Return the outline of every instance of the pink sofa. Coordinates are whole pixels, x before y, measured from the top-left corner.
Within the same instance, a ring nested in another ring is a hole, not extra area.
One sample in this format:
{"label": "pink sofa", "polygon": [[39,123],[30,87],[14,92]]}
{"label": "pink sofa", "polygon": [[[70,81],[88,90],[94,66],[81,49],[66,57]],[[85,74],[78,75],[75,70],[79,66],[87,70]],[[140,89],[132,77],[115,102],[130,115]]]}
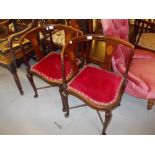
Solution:
{"label": "pink sofa", "polygon": [[[151,109],[155,101],[155,53],[150,52],[149,50],[139,49],[135,49],[135,53],[131,64],[128,76],[128,83],[126,87],[125,92],[133,96],[140,98],[147,99],[148,101],[148,109]],[[101,19],[102,26],[104,35],[116,36],[120,37],[122,39],[128,40],[129,29],[128,20],[126,19]],[[113,60],[112,63],[114,71],[121,73],[124,72],[126,65],[127,60],[128,62],[128,53],[126,48],[119,46],[116,50],[113,56]]]}

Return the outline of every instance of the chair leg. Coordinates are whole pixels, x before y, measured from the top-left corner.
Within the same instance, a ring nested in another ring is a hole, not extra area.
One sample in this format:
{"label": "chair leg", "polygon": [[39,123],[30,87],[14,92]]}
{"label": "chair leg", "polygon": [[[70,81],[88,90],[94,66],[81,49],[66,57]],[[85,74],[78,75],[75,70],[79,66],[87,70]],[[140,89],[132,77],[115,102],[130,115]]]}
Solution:
{"label": "chair leg", "polygon": [[63,90],[62,86],[59,87],[59,91],[61,98],[63,107],[62,111],[65,112],[66,112],[65,103],[65,101],[63,95]]}
{"label": "chair leg", "polygon": [[69,117],[69,111],[68,98],[68,94],[66,92],[62,91],[61,94],[61,98],[62,96],[63,103],[65,107],[65,113],[66,111],[65,116],[65,117]]}
{"label": "chair leg", "polygon": [[112,117],[112,114],[110,110],[109,111],[105,111],[105,119],[103,128],[102,135],[106,135],[106,131],[107,127],[108,126],[110,121]]}
{"label": "chair leg", "polygon": [[120,104],[119,102],[118,106],[122,105]]}
{"label": "chair leg", "polygon": [[11,64],[9,68],[9,69],[12,74],[18,88],[21,95],[24,95],[24,92],[23,92],[21,84],[18,76],[16,68],[14,64]]}
{"label": "chair leg", "polygon": [[150,99],[149,101],[148,99],[148,103],[147,108],[149,110],[151,110],[153,105],[155,104],[155,100]]}
{"label": "chair leg", "polygon": [[34,97],[37,98],[38,97],[38,93],[36,87],[34,83],[32,74],[30,73],[28,73],[26,74],[29,81],[35,93]]}
{"label": "chair leg", "polygon": [[104,123],[103,120],[99,111],[97,111],[97,113],[102,124],[104,127]]}

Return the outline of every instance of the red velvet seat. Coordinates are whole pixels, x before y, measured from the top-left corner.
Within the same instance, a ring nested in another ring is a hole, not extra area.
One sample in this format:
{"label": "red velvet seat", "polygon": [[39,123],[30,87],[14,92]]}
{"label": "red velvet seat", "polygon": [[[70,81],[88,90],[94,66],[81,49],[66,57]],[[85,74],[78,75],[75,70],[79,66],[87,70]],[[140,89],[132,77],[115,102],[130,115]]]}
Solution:
{"label": "red velvet seat", "polygon": [[[37,75],[41,76],[46,80],[49,82],[60,83],[62,83],[62,73],[61,62],[61,58],[59,53],[58,53],[53,52],[49,54],[40,61],[33,66],[30,71]],[[66,55],[65,59],[66,73],[66,79],[69,80],[71,78],[72,74],[72,70],[71,65],[69,60]]]}
{"label": "red velvet seat", "polygon": [[[120,88],[122,84],[123,80],[124,79],[120,76],[114,74],[105,70],[95,67],[91,66],[87,66],[82,70],[81,70],[79,74],[68,84],[68,90],[77,94],[82,98],[86,100],[89,100],[89,102],[94,102],[96,105],[101,106],[99,105],[103,106],[105,105],[107,106],[112,104],[117,100]],[[100,80],[95,80],[98,79]]]}

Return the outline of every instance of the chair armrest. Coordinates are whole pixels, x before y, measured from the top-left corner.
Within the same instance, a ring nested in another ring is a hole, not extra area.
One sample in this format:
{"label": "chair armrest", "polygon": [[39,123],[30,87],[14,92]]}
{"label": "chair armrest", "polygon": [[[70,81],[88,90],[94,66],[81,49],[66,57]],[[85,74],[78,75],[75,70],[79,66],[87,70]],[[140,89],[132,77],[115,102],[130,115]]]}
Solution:
{"label": "chair armrest", "polygon": [[0,26],[8,26],[10,23],[10,19],[7,19],[5,20],[1,22],[0,21]]}
{"label": "chair armrest", "polygon": [[8,19],[1,21],[0,24],[0,28],[1,28],[5,29],[3,30],[4,32],[5,33],[0,35],[2,35],[1,38],[8,36],[10,34],[9,25],[11,24],[12,20]]}
{"label": "chair armrest", "polygon": [[[15,53],[13,48],[13,44],[16,40],[18,42],[21,35],[22,35],[28,31],[32,28],[33,28],[34,24],[35,24],[35,20],[33,20],[31,24],[25,29],[19,32],[13,34],[8,37],[8,44],[10,48],[10,51],[13,57],[13,61],[15,64],[16,65],[15,61],[16,59]],[[20,48],[20,43],[19,46]]]}

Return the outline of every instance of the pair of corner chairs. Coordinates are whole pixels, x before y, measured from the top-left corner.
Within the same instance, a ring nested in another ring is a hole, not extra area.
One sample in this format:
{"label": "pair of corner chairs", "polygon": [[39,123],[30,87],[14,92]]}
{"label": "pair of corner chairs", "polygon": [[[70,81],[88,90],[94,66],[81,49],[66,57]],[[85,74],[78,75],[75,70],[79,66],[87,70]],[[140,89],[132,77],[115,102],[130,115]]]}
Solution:
{"label": "pair of corner chairs", "polygon": [[[135,46],[135,51],[129,71],[128,76],[128,83],[126,87],[125,92],[129,94],[138,98],[140,98],[148,100],[147,108],[148,110],[152,108],[152,107],[155,102],[155,68],[154,70],[155,64],[155,49],[152,49],[153,43],[150,45],[150,40],[154,40],[152,36],[155,36],[155,25],[153,22],[144,20],[135,20],[135,24],[133,30],[133,34],[131,37],[131,41]],[[101,21],[103,29],[103,33],[107,36],[116,36],[120,38],[128,41],[129,31],[129,27],[128,20],[126,19],[102,19]],[[120,48],[116,50],[113,56],[113,62],[112,60],[113,69],[114,71],[119,73],[121,74],[125,71],[126,65],[129,59],[129,56],[127,52],[124,52],[124,48],[120,47]],[[149,46],[147,46],[147,41],[149,44]]]}
{"label": "pair of corner chairs", "polygon": [[[103,126],[102,134],[106,134],[106,130],[112,116],[112,109],[119,105],[127,82],[127,75],[130,64],[131,61],[128,64],[123,76],[115,73],[111,71],[111,64],[112,54],[120,43],[122,46],[126,46],[130,52],[130,59],[131,60],[134,50],[134,45],[128,42],[123,40],[116,37],[106,37],[102,35],[98,34],[83,35],[83,32],[77,29],[72,27],[59,24],[50,24],[45,26],[36,27],[27,32],[21,36],[19,41],[22,49],[26,66],[27,73],[27,77],[35,93],[34,97],[38,97],[38,89],[45,88],[52,86],[56,86],[59,87],[59,91],[62,102],[63,112],[65,112],[65,116],[68,117],[70,109],[76,108],[88,105],[90,107],[96,110],[99,117]],[[90,57],[92,46],[94,45],[94,41],[98,41],[105,42],[105,46],[102,46],[103,52],[107,51],[105,55],[106,59],[100,67],[90,61]],[[30,41],[35,53],[36,57],[36,63],[32,65],[27,61],[25,50],[23,44],[24,39],[28,39]],[[55,34],[59,32],[63,30],[65,38],[62,50],[56,52],[54,48],[55,43],[53,38]],[[69,106],[68,95],[73,95],[77,97],[87,104],[71,107]],[[34,81],[33,76],[37,76],[49,84],[49,86],[37,88]],[[99,111],[105,111],[105,120],[104,123],[99,112]]]}

